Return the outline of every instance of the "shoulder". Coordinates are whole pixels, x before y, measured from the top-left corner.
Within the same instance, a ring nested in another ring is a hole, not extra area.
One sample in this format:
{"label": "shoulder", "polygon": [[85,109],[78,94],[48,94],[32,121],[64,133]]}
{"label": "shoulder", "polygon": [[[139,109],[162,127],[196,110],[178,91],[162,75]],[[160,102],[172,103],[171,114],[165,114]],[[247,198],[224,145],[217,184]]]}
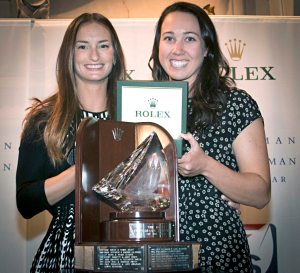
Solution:
{"label": "shoulder", "polygon": [[228,100],[228,101],[232,103],[232,102],[239,101],[243,103],[254,102],[256,103],[254,98],[246,91],[242,89],[235,88],[226,92]]}
{"label": "shoulder", "polygon": [[258,105],[255,99],[248,93],[244,90],[235,88],[227,93],[227,109],[236,112],[242,111],[244,113],[256,112],[260,114],[259,106]]}
{"label": "shoulder", "polygon": [[248,93],[244,90],[239,89],[235,89],[228,92],[227,95],[227,103],[223,118],[230,124],[231,124],[235,133],[238,134],[246,127],[258,118],[262,117],[260,110],[257,103],[253,97]]}

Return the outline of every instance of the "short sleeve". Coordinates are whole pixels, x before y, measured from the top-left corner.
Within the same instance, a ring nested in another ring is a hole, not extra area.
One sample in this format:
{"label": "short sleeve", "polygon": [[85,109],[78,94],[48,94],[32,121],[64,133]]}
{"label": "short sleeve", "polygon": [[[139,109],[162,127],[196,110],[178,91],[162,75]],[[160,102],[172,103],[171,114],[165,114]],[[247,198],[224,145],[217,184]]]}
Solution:
{"label": "short sleeve", "polygon": [[227,105],[228,116],[230,117],[232,126],[234,133],[235,137],[245,128],[255,120],[260,117],[262,117],[260,110],[257,103],[246,91],[237,89],[238,90],[232,91],[229,95],[229,99]]}

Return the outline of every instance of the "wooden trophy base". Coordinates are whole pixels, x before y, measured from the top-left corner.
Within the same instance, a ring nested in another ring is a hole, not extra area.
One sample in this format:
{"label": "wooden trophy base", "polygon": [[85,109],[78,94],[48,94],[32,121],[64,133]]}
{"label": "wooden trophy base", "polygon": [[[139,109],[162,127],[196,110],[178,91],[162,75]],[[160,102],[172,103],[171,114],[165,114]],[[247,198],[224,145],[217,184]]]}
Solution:
{"label": "wooden trophy base", "polygon": [[75,245],[75,266],[76,272],[107,272],[132,273],[165,272],[187,272],[196,271],[198,268],[198,264],[200,244],[199,243],[177,242],[166,242],[162,243],[107,243],[84,245]]}

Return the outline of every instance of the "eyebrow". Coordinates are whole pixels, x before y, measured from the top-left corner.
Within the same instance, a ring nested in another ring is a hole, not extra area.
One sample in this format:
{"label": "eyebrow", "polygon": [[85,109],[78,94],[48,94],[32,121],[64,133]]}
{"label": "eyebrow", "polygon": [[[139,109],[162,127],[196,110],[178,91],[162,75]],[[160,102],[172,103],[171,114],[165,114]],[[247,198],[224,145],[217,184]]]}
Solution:
{"label": "eyebrow", "polygon": [[[82,40],[77,40],[76,43],[90,43],[88,41]],[[109,40],[107,39],[103,40],[98,41],[98,43],[109,42]]]}
{"label": "eyebrow", "polygon": [[[183,33],[185,34],[183,35],[187,35],[192,34],[197,36],[200,37],[202,36],[197,33],[192,31],[188,31]],[[175,34],[174,33],[173,31],[167,31],[162,33],[160,34],[162,35],[171,34]]]}
{"label": "eyebrow", "polygon": [[191,34],[195,35],[199,37],[201,36],[197,33],[192,31],[188,32],[184,32],[185,35],[190,34]]}

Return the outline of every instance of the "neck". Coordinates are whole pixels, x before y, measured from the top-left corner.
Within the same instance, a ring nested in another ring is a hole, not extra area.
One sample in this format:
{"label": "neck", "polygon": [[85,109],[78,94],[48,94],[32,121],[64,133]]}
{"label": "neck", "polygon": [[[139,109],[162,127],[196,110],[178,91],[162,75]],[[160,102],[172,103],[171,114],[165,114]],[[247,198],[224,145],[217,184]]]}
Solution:
{"label": "neck", "polygon": [[80,104],[81,108],[84,110],[92,112],[101,112],[107,110],[107,95],[106,97],[107,91],[106,86],[92,85],[84,85],[84,87],[79,87],[77,88],[78,92],[78,97]]}

